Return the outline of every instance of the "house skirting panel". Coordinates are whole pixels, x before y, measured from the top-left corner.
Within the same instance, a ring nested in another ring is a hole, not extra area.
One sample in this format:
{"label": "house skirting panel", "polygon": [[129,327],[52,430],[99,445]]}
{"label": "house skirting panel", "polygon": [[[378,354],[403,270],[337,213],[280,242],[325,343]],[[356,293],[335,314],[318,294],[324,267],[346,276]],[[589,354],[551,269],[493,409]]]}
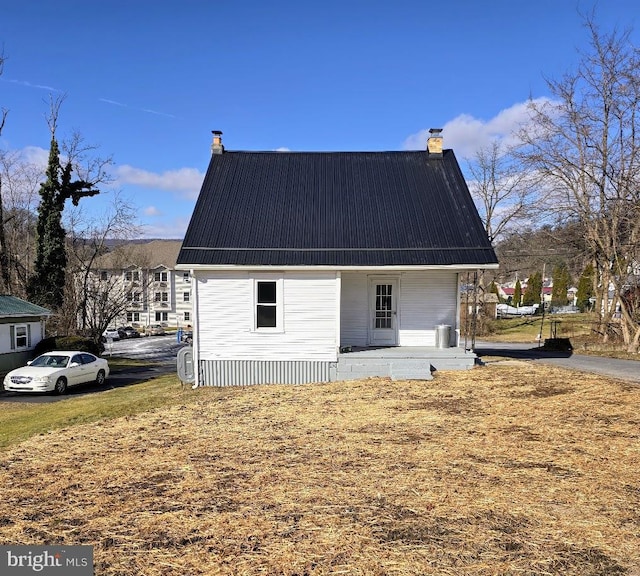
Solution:
{"label": "house skirting panel", "polygon": [[[10,353],[0,354],[0,377],[3,378],[10,371],[14,369],[25,365],[27,361],[33,358],[33,350],[27,350],[29,351],[12,352]],[[2,383],[0,380],[0,390],[2,390]]]}
{"label": "house skirting panel", "polygon": [[238,386],[262,384],[302,384],[318,382],[327,382],[335,380],[336,363],[327,361],[272,361],[250,360],[200,360],[200,384],[207,386]]}

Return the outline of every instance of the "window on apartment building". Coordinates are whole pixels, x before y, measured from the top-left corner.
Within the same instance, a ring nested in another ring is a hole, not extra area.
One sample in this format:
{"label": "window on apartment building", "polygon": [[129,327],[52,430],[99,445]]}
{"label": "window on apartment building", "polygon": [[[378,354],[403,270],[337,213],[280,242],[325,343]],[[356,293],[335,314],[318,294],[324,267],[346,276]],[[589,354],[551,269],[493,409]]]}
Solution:
{"label": "window on apartment building", "polygon": [[188,283],[189,281],[190,283],[190,273],[188,272],[184,272],[183,275],[183,281]]}
{"label": "window on apartment building", "polygon": [[184,312],[184,320],[185,322],[189,322],[190,320],[190,312]]}
{"label": "window on apartment building", "polygon": [[155,318],[156,322],[167,322],[168,320],[168,312],[156,312],[155,314]]}
{"label": "window on apartment building", "polygon": [[157,302],[168,302],[169,300],[168,296],[168,292],[155,292],[154,295],[154,301]]}
{"label": "window on apartment building", "polygon": [[257,329],[266,328],[278,328],[279,309],[278,308],[278,281],[256,281],[255,295],[256,299],[255,307],[256,313],[256,317],[255,325]]}
{"label": "window on apartment building", "polygon": [[139,281],[139,271],[125,271],[124,276],[125,277],[125,281],[130,282],[135,281]]}
{"label": "window on apartment building", "polygon": [[189,302],[190,300],[190,292],[186,291],[184,292],[183,293],[183,301],[185,302]]}
{"label": "window on apartment building", "polygon": [[168,278],[168,275],[166,271],[164,272],[155,272],[154,275],[154,281],[159,282],[166,282]]}
{"label": "window on apartment building", "polygon": [[141,300],[141,293],[139,292],[134,292],[133,295],[133,301],[136,302],[140,302]]}
{"label": "window on apartment building", "polygon": [[126,298],[127,302],[132,302],[133,300],[133,293],[131,292],[127,292],[126,294]]}
{"label": "window on apartment building", "polygon": [[137,312],[127,312],[126,315],[127,321],[128,323],[135,322],[139,322],[140,320],[140,314]]}
{"label": "window on apartment building", "polygon": [[108,280],[108,272],[103,270],[104,271],[100,271],[100,280],[102,281],[104,281]]}

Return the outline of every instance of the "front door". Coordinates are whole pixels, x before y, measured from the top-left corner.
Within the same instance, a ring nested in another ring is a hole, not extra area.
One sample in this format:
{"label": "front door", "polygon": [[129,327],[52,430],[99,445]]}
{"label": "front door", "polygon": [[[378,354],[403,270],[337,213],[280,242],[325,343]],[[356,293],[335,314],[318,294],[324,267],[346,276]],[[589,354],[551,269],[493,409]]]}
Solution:
{"label": "front door", "polygon": [[370,330],[369,335],[370,345],[379,346],[395,346],[397,343],[397,308],[398,282],[397,278],[385,278],[383,279],[371,279],[369,284],[370,300]]}

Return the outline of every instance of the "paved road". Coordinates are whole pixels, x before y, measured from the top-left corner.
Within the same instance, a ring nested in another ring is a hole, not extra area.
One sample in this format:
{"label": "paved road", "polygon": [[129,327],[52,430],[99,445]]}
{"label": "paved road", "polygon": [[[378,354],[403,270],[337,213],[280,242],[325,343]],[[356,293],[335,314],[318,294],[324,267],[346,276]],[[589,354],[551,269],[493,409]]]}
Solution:
{"label": "paved road", "polygon": [[87,384],[69,388],[67,395],[59,396],[48,394],[24,394],[0,391],[0,402],[27,403],[49,403],[59,401],[69,397],[76,397],[116,388],[127,386],[151,379],[161,375],[176,372],[176,361],[177,351],[185,345],[178,343],[175,336],[159,336],[124,340],[114,342],[108,346],[103,356],[108,360],[112,357],[124,357],[140,360],[149,360],[149,365],[145,367],[135,367],[129,368],[125,371],[112,373],[102,386]]}
{"label": "paved road", "polygon": [[523,344],[503,343],[476,341],[475,353],[486,363],[490,363],[492,357],[507,357],[569,368],[575,370],[617,378],[640,384],[640,360],[625,360],[594,356],[590,356],[567,352],[549,352],[542,350],[531,344]]}

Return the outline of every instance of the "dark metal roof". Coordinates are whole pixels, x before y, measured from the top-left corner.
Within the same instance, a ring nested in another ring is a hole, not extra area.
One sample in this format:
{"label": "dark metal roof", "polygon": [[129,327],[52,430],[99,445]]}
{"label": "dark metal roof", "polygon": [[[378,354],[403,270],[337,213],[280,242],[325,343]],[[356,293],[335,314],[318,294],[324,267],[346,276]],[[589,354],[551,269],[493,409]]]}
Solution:
{"label": "dark metal roof", "polygon": [[274,266],[297,265],[360,266],[445,265],[484,265],[498,263],[453,152],[446,149],[441,157],[431,158],[424,152],[229,152],[213,155],[178,258],[178,265],[259,265]]}

